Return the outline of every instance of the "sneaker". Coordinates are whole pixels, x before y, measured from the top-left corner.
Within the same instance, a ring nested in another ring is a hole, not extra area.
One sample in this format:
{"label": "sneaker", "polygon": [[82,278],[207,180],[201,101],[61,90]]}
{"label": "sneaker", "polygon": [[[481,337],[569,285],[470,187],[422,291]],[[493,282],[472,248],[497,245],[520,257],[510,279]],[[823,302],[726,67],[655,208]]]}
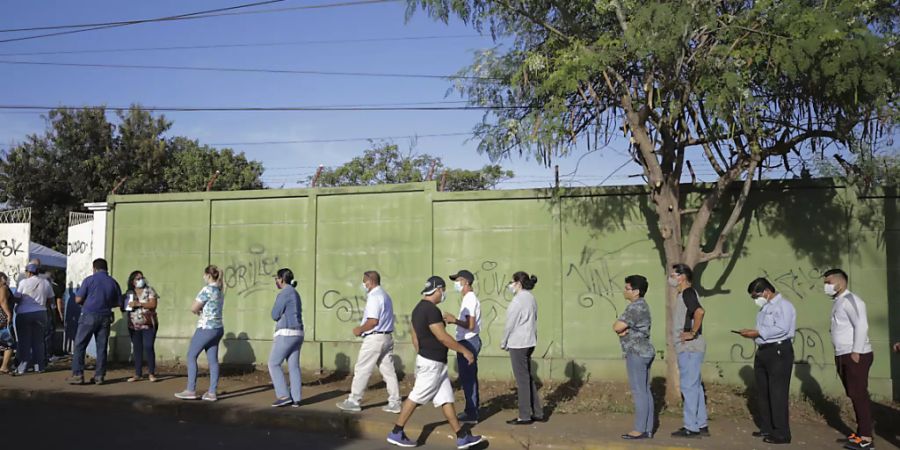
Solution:
{"label": "sneaker", "polygon": [[457,420],[461,423],[470,424],[477,424],[479,421],[477,417],[474,417],[469,415],[464,412],[463,413],[459,413],[457,416]]}
{"label": "sneaker", "polygon": [[411,440],[406,436],[404,431],[400,431],[399,433],[390,432],[387,437],[387,442],[396,446],[412,448],[417,446],[417,443]]}
{"label": "sneaker", "polygon": [[674,437],[687,438],[700,438],[701,436],[699,431],[695,432],[683,427],[678,430],[670,434]]}
{"label": "sneaker", "polygon": [[295,408],[299,408],[300,406],[300,402],[292,402],[291,407]]}
{"label": "sneaker", "polygon": [[149,374],[148,376],[148,380],[151,382],[155,382],[157,381],[157,377],[153,374]]}
{"label": "sneaker", "polygon": [[84,379],[83,375],[79,375],[75,376],[71,376],[66,380],[68,384],[73,385],[80,385],[84,384]]}
{"label": "sneaker", "polygon": [[104,377],[96,377],[93,379],[93,383],[96,385],[101,385],[105,383]]}
{"label": "sneaker", "polygon": [[348,399],[340,403],[336,404],[338,408],[344,411],[353,412],[359,412],[362,410],[359,404]]}
{"label": "sneaker", "polygon": [[850,450],[868,450],[875,449],[874,442],[870,441],[863,440],[857,437],[855,440],[844,445],[844,448]]}
{"label": "sneaker", "polygon": [[289,405],[293,403],[292,399],[289,397],[284,397],[286,398],[275,399],[277,400],[273,402],[271,406],[274,407],[281,407]]}
{"label": "sneaker", "polygon": [[133,377],[129,377],[126,381],[130,383],[140,381],[143,379],[141,376],[131,376]]}
{"label": "sneaker", "polygon": [[206,392],[201,398],[203,401],[216,402],[218,399],[216,394],[211,392]]}
{"label": "sneaker", "polygon": [[699,428],[699,432],[700,434],[705,437],[710,437],[711,435],[709,431],[709,427],[707,426]]}
{"label": "sneaker", "polygon": [[382,411],[395,414],[399,414],[401,412],[402,408],[401,404],[399,403],[388,403],[388,404],[382,407]]}
{"label": "sneaker", "polygon": [[456,442],[458,449],[466,449],[479,444],[485,440],[483,436],[468,434],[461,438],[457,438]]}
{"label": "sneaker", "polygon": [[198,398],[195,391],[190,391],[186,390],[179,393],[174,394],[175,397],[180,399],[187,400],[197,400]]}

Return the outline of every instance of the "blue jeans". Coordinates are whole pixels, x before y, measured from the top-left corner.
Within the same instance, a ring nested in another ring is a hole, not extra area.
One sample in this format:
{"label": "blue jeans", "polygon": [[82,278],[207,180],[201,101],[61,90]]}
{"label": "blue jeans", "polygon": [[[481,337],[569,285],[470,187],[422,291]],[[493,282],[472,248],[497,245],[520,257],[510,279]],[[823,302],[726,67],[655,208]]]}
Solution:
{"label": "blue jeans", "polygon": [[74,353],[72,365],[72,374],[75,376],[82,376],[84,371],[84,364],[86,349],[93,336],[96,342],[96,354],[95,378],[101,378],[105,376],[108,341],[110,333],[110,327],[113,319],[112,314],[106,313],[97,313],[83,312],[79,318],[77,331],[74,342]]}
{"label": "blue jeans", "polygon": [[[268,361],[268,369],[274,386],[276,398],[279,399],[287,398],[289,395],[293,402],[300,402],[301,398],[301,387],[300,352],[304,337],[302,336],[275,336],[272,349]],[[287,359],[290,382],[290,392],[289,394],[284,375],[281,364]]]}
{"label": "blue jeans", "polygon": [[655,356],[644,357],[634,354],[626,354],[626,365],[629,383],[635,407],[634,431],[645,433],[652,433],[654,425],[654,402],[650,387],[650,369]]}
{"label": "blue jeans", "polygon": [[210,377],[209,393],[216,394],[217,386],[219,376],[218,345],[224,334],[224,328],[209,329],[197,328],[191,340],[187,354],[188,376],[187,391],[196,392],[196,383],[198,370],[197,359],[202,351],[206,352],[208,362]]}
{"label": "blue jeans", "polygon": [[142,330],[128,329],[131,338],[135,372],[135,376],[142,377],[144,356],[146,355],[147,359],[148,373],[152,375],[156,375],[155,366],[155,350],[154,346],[157,330],[153,328]]}
{"label": "blue jeans", "polygon": [[30,313],[16,314],[16,329],[18,342],[17,349],[17,357],[18,363],[17,370],[20,374],[25,372],[30,367],[38,366],[36,370],[42,371],[46,368],[44,336],[46,328],[46,323],[47,315],[45,311],[38,311]]}
{"label": "blue jeans", "polygon": [[705,401],[705,396],[701,380],[701,366],[704,359],[705,353],[701,352],[680,352],[678,356],[678,361],[680,380],[680,386],[683,398],[683,412],[684,428],[697,433],[700,428],[706,427],[708,419]]}
{"label": "blue jeans", "polygon": [[482,343],[478,335],[470,339],[458,342],[472,352],[476,359],[470,366],[462,354],[457,353],[457,357],[459,380],[464,393],[465,401],[465,412],[468,417],[477,419],[480,401],[479,396],[478,372],[477,359]]}

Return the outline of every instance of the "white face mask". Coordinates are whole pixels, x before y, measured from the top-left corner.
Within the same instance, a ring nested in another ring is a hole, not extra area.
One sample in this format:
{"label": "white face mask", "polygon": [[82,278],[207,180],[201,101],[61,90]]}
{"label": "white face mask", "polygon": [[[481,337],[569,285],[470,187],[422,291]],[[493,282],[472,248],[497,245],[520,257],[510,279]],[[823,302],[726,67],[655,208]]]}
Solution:
{"label": "white face mask", "polygon": [[672,287],[677,287],[679,284],[677,278],[669,277],[667,280],[668,284]]}
{"label": "white face mask", "polygon": [[361,283],[360,285],[360,289],[365,293],[368,293],[368,289],[365,283]]}
{"label": "white face mask", "polygon": [[767,299],[764,297],[760,296],[753,299],[756,305],[760,308],[761,308],[767,303]]}
{"label": "white face mask", "polygon": [[145,286],[145,281],[144,279],[140,279],[135,281],[135,287],[140,288],[144,288]]}
{"label": "white face mask", "polygon": [[824,284],[824,293],[829,296],[834,296],[837,294],[837,290],[834,284]]}
{"label": "white face mask", "polygon": [[441,296],[441,298],[439,302],[440,303],[444,301],[446,297],[446,292],[442,291]]}
{"label": "white face mask", "polygon": [[516,290],[515,283],[510,283],[507,287],[507,288],[510,293],[515,294],[516,292]]}
{"label": "white face mask", "polygon": [[462,283],[459,281],[455,281],[454,284],[454,288],[457,292],[461,292],[463,288]]}

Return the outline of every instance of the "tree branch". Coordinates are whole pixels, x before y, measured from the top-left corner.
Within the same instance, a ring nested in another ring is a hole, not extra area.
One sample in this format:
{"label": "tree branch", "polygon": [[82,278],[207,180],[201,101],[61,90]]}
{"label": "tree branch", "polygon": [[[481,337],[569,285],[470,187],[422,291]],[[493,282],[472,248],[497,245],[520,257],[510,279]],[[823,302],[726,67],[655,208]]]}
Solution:
{"label": "tree branch", "polygon": [[707,253],[702,253],[699,260],[701,262],[706,262],[726,256],[723,250],[724,243],[728,236],[734,228],[741,215],[744,206],[748,197],[754,176],[754,171],[761,160],[762,156],[759,152],[754,152],[749,161],[749,165],[747,169],[747,177],[744,182],[740,195],[733,208],[728,220],[720,233],[713,250]]}

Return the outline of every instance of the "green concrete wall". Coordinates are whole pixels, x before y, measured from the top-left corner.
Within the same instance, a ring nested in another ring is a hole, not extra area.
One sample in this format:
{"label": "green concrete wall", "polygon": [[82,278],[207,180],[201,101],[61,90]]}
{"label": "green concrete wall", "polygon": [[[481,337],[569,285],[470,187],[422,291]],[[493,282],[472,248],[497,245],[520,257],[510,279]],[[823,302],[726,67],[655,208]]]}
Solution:
{"label": "green concrete wall", "polygon": [[[511,378],[510,364],[498,345],[510,296],[504,289],[513,272],[521,270],[538,275],[539,327],[537,366],[540,377],[558,380],[577,375],[598,379],[626,379],[618,341],[609,326],[627,305],[621,294],[625,275],[636,273],[649,277],[654,343],[659,353],[653,372],[663,374],[665,354],[664,271],[653,211],[644,190],[635,187],[562,191],[538,190],[438,193],[431,183],[364,188],[256,191],[111,197],[108,244],[113,275],[124,284],[130,270],[141,269],[160,294],[158,357],[164,360],[182,360],[196,321],[188,308],[201,285],[202,269],[211,262],[224,269],[226,289],[224,363],[249,365],[266,362],[274,328],[269,313],[276,292],[272,276],[280,267],[292,267],[298,279],[307,333],[301,360],[305,368],[349,369],[354,364],[360,341],[350,331],[359,321],[365,298],[359,287],[364,270],[378,270],[395,303],[398,369],[412,373],[413,350],[409,340],[409,316],[425,278],[433,273],[445,276],[465,267],[476,274],[476,291],[483,304],[483,349],[479,372],[486,378]],[[821,271],[837,265],[851,274],[851,288],[867,302],[875,357],[870,384],[875,395],[892,397],[892,379],[900,380],[900,366],[889,357],[889,343],[900,336],[898,285],[900,278],[900,223],[897,194],[891,191],[859,197],[850,189],[823,182],[761,184],[754,190],[728,249],[732,257],[696,269],[706,314],[704,329],[709,345],[704,372],[707,381],[748,384],[754,348],[728,330],[753,326],[757,309],[746,295],[746,285],[757,276],[767,276],[799,310],[794,390],[840,394],[829,334],[830,300],[821,293]],[[121,359],[129,357],[128,339],[115,339],[115,355]],[[461,298],[452,291],[442,308],[456,314]],[[116,326],[117,335],[126,332],[121,321]]]}

